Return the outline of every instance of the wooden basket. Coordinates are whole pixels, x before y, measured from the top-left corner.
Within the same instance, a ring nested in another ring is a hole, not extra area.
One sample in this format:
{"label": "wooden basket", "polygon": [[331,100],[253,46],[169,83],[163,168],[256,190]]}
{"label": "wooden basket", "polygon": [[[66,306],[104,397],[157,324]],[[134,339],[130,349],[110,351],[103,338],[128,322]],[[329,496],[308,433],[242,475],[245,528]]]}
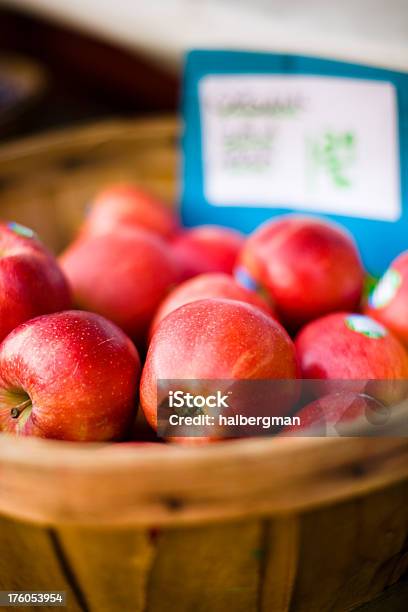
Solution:
{"label": "wooden basket", "polygon": [[[66,590],[69,610],[180,612],[262,611],[266,612],[301,611],[319,612],[349,610],[371,599],[398,580],[408,568],[408,440],[401,438],[365,439],[248,439],[192,448],[169,445],[143,446],[87,445],[4,436],[0,434],[0,590]],[[110,182],[132,179],[172,201],[175,195],[177,125],[174,120],[112,122],[26,141],[0,148],[0,216],[33,226],[56,251],[66,244],[81,219],[86,204],[98,188]]]}

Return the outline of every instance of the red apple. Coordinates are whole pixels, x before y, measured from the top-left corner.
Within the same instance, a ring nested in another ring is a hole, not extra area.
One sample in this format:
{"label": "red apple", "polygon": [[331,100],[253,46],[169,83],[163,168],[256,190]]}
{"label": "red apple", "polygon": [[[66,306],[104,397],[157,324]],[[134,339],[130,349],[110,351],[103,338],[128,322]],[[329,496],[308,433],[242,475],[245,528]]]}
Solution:
{"label": "red apple", "polygon": [[265,223],[249,237],[241,253],[235,273],[238,282],[249,288],[266,290],[275,303],[278,315],[286,326],[294,330],[309,321],[334,311],[345,310],[354,310],[359,304],[363,287],[364,274],[360,258],[353,238],[340,226],[315,218],[296,215],[290,215]]}
{"label": "red apple", "polygon": [[179,230],[179,224],[176,214],[162,201],[134,185],[123,184],[113,186],[104,190],[98,194],[91,206],[90,210],[81,230],[81,235],[88,236],[98,235],[112,232],[119,226],[123,225],[145,229],[157,234],[166,239],[173,237]]}
{"label": "red apple", "polygon": [[79,311],[66,311],[59,313],[41,316],[21,325],[8,335],[0,347],[0,431],[18,434],[75,441],[104,441],[122,438],[133,418],[141,367],[138,354],[134,346],[124,333],[112,323],[96,314]]}
{"label": "red apple", "polygon": [[[323,379],[332,381],[318,387],[328,392],[343,390],[358,392],[365,392],[387,403],[400,400],[407,390],[405,381],[408,377],[408,353],[395,336],[379,323],[364,315],[343,313],[333,313],[308,324],[298,335],[295,342],[303,377],[310,379]],[[357,381],[351,385],[350,380]]]}
{"label": "red apple", "polygon": [[15,223],[0,224],[0,341],[11,331],[20,324],[36,316],[66,309],[71,306],[69,288],[62,272],[53,256],[39,241],[31,230]]}
{"label": "red apple", "polygon": [[151,336],[160,321],[171,312],[187,303],[201,299],[212,298],[221,298],[237,300],[249,303],[259,308],[273,317],[273,311],[266,301],[254,292],[238,285],[231,276],[223,273],[209,273],[200,275],[186,281],[171,291],[161,304],[154,318],[151,328]]}
{"label": "red apple", "polygon": [[238,254],[242,247],[244,242],[244,238],[242,234],[232,229],[213,225],[204,225],[187,230],[175,239],[172,244],[174,252],[180,263],[183,273],[182,279],[186,279],[202,273],[217,272],[232,273]]}
{"label": "red apple", "polygon": [[178,269],[171,255],[168,245],[157,236],[140,229],[122,227],[114,233],[79,239],[63,254],[60,260],[63,269],[72,286],[75,303],[78,307],[101,314],[114,322],[139,343],[143,343],[153,316],[158,306],[178,277]]}
{"label": "red apple", "polygon": [[[298,373],[296,356],[292,341],[279,323],[256,307],[239,301],[220,299],[207,299],[188,303],[172,312],[158,325],[149,348],[141,382],[141,403],[148,422],[157,429],[157,407],[168,400],[168,392],[171,388],[171,383],[166,381],[180,380],[181,390],[192,393],[206,395],[215,391],[216,386],[221,392],[232,388],[231,380],[239,382],[256,379],[295,379]],[[281,396],[273,406],[280,412],[288,412],[294,401],[293,389],[286,384]],[[257,410],[257,403],[251,390],[242,385],[241,390],[249,396],[250,411]],[[241,408],[246,411],[249,407],[243,396],[236,394]],[[269,408],[272,400],[267,398]]]}
{"label": "red apple", "polygon": [[408,347],[408,250],[396,258],[373,291],[369,297],[365,312],[370,316],[386,326]]}
{"label": "red apple", "polygon": [[[336,436],[350,434],[350,425],[359,423],[364,429],[370,426],[380,426],[384,424],[389,415],[389,409],[370,396],[351,392],[344,391],[329,394],[310,403],[297,412],[295,416],[301,420],[299,426],[293,424],[284,428],[280,434],[287,435],[323,435]],[[357,433],[356,429],[353,433]]]}

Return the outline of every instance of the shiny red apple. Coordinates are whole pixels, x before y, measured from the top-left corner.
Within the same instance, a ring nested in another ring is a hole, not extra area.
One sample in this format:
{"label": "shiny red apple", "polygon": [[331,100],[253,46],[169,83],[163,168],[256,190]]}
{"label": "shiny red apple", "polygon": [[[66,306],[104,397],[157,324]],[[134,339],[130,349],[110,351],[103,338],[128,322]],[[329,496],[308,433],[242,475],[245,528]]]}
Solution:
{"label": "shiny red apple", "polygon": [[408,347],[408,250],[397,257],[386,272],[372,292],[368,299],[365,311],[367,314],[381,323],[391,330]]}
{"label": "shiny red apple", "polygon": [[269,315],[274,316],[272,308],[265,300],[256,293],[238,285],[231,276],[224,273],[210,273],[197,276],[184,282],[171,291],[161,304],[155,316],[151,326],[151,336],[161,320],[171,312],[187,303],[201,299],[214,298],[222,298],[243,301],[259,308]]}
{"label": "shiny red apple", "polygon": [[[333,313],[312,322],[305,326],[298,335],[295,342],[303,377],[310,379],[324,379],[326,382],[318,387],[328,392],[346,390],[352,392],[365,392],[388,404],[405,397],[408,375],[408,352],[395,336],[383,326],[365,315],[345,313]],[[350,381],[356,381],[352,385]]]}
{"label": "shiny red apple", "polygon": [[18,325],[38,315],[64,310],[71,306],[70,294],[67,282],[53,255],[46,249],[31,230],[16,223],[2,223],[0,227],[0,341]]}
{"label": "shiny red apple", "polygon": [[[296,379],[298,372],[297,359],[292,341],[279,323],[256,307],[243,302],[224,299],[206,299],[188,303],[172,312],[158,325],[149,348],[141,382],[141,403],[148,422],[157,429],[157,407],[167,400],[172,380],[180,381],[181,388],[194,394],[206,394],[225,387],[238,389],[233,399],[239,403],[232,408],[256,413],[259,407],[252,389],[238,384],[250,380],[259,380],[261,385],[265,379]],[[285,413],[291,408],[295,399],[294,390],[285,384],[280,398],[264,398],[270,410]]]}
{"label": "shiny red apple", "polygon": [[244,236],[239,232],[229,228],[213,225],[203,225],[184,231],[172,243],[173,251],[180,263],[182,271],[182,279],[186,279],[199,274],[214,272],[222,272],[231,274],[235,265],[238,254],[242,248],[244,241]]}
{"label": "shiny red apple", "polygon": [[119,226],[139,227],[157,234],[166,239],[171,238],[179,232],[179,222],[176,214],[169,206],[156,197],[134,185],[128,184],[120,184],[107,188],[98,194],[92,203],[87,217],[81,229],[81,236],[99,235],[112,232]]}
{"label": "shiny red apple", "polygon": [[60,259],[61,265],[71,285],[75,302],[78,307],[101,314],[114,322],[142,346],[155,311],[169,290],[177,281],[179,272],[168,245],[156,235],[140,229],[122,227],[114,233],[80,239],[70,246]]}
{"label": "shiny red apple", "polygon": [[265,223],[250,236],[242,250],[235,273],[238,282],[251,289],[265,290],[275,303],[278,315],[286,326],[294,331],[307,322],[331,312],[342,310],[355,310],[359,303],[363,287],[364,273],[359,254],[353,239],[342,227],[317,218],[295,215],[289,215]]}
{"label": "shiny red apple", "polygon": [[18,434],[75,441],[103,441],[119,439],[125,434],[135,415],[137,393],[141,367],[137,351],[128,337],[115,325],[97,314],[80,311],[66,311],[36,318],[18,327],[6,337],[0,347],[0,431]]}

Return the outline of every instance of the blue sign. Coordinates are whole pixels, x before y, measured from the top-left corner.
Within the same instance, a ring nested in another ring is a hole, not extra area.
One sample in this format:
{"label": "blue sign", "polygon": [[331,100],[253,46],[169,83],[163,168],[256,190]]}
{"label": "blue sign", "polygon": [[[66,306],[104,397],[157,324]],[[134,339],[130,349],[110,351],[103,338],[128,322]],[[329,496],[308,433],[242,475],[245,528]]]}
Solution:
{"label": "blue sign", "polygon": [[182,217],[187,226],[210,223],[233,227],[248,233],[267,219],[291,212],[327,217],[347,227],[357,240],[366,267],[373,275],[380,275],[396,255],[408,248],[408,74],[377,68],[318,58],[252,52],[198,51],[188,53],[184,72],[183,111]]}

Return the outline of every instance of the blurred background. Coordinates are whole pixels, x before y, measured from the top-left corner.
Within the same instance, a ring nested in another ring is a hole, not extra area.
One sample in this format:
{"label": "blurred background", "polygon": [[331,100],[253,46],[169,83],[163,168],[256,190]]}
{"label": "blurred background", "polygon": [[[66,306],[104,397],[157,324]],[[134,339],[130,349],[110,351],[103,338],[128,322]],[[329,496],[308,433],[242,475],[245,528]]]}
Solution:
{"label": "blurred background", "polygon": [[340,4],[322,0],[164,0],[13,0],[0,0],[0,136],[2,140],[20,135],[111,116],[132,116],[175,112],[178,104],[182,60],[185,50],[196,47],[216,47],[284,51],[326,56],[404,70],[408,68],[408,3],[404,0],[343,0]]}

